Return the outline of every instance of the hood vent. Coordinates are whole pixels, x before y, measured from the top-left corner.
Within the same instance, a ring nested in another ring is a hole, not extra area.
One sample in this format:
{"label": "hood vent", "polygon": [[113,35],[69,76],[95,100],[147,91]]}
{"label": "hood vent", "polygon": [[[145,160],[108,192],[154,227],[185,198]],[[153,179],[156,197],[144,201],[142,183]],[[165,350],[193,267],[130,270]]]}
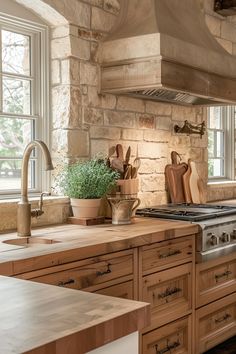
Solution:
{"label": "hood vent", "polygon": [[121,0],[121,10],[114,30],[101,44],[99,50],[99,58],[101,65],[101,92],[120,94],[184,105],[209,105],[236,104],[236,58],[225,51],[218,43],[210,32],[205,22],[204,14],[201,5],[202,0]]}
{"label": "hood vent", "polygon": [[[149,89],[151,90],[146,90],[134,91],[128,94],[134,96],[138,98],[140,98],[154,100],[163,102],[167,102],[175,104],[192,105],[206,105],[207,103],[207,99],[205,99],[198,97],[185,93],[183,93],[172,91],[160,89]],[[208,100],[208,104],[212,106],[212,100]],[[215,101],[214,104],[222,104],[219,102]]]}

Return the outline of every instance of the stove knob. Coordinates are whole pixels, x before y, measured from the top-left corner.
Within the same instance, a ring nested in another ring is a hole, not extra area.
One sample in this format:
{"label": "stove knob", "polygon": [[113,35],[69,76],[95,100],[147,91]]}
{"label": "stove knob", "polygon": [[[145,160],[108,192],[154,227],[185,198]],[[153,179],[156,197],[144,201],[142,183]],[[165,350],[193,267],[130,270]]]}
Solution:
{"label": "stove knob", "polygon": [[208,241],[208,243],[212,246],[218,245],[217,244],[217,236],[216,238],[215,234],[211,234],[211,236]]}
{"label": "stove knob", "polygon": [[223,243],[229,242],[229,234],[225,232],[223,232],[220,238],[220,241]]}
{"label": "stove knob", "polygon": [[230,236],[232,240],[236,240],[236,229],[233,229],[233,231],[230,235]]}

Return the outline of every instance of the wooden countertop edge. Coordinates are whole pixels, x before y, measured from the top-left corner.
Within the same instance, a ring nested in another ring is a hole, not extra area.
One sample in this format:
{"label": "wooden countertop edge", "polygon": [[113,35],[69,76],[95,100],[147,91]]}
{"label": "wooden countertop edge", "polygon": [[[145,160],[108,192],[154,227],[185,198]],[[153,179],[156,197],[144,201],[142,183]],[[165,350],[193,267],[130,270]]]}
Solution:
{"label": "wooden countertop edge", "polygon": [[[76,241],[67,242],[60,244],[56,244],[56,248],[49,248],[55,245],[49,246],[45,254],[37,254],[37,250],[28,250],[28,256],[21,254],[23,253],[27,254],[27,250],[9,251],[9,255],[1,254],[0,269],[1,275],[11,276],[31,271],[50,267],[100,255],[138,247],[175,238],[187,236],[198,232],[198,225],[194,224],[182,224],[173,223],[172,226],[164,230],[153,232],[143,231],[143,233],[136,236],[124,236],[124,238],[118,237],[104,241],[103,242],[80,246]],[[8,261],[7,259],[12,257],[13,259]]]}
{"label": "wooden countertop edge", "polygon": [[103,323],[85,329],[73,334],[64,337],[49,343],[23,353],[21,354],[63,354],[68,353],[72,350],[78,354],[83,354],[130,334],[137,331],[141,331],[142,329],[150,324],[150,305],[146,304],[141,308],[128,312],[125,314],[118,316]]}

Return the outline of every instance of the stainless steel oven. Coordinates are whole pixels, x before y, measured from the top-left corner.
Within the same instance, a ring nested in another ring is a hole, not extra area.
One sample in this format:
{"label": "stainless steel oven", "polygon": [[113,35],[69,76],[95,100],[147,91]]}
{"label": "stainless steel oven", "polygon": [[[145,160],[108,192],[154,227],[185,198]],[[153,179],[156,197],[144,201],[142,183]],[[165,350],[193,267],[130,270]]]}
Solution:
{"label": "stainless steel oven", "polygon": [[236,207],[223,205],[205,204],[166,204],[168,205],[163,205],[140,209],[136,210],[136,214],[146,217],[150,217],[170,219],[187,221],[193,223],[199,224],[199,233],[196,240],[197,260],[202,261],[208,260],[226,254],[236,251]]}

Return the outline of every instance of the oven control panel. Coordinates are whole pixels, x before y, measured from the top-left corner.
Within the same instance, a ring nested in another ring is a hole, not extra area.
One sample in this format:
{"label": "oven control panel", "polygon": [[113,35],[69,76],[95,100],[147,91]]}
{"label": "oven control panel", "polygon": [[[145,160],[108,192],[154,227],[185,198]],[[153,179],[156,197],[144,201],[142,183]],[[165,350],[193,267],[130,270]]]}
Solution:
{"label": "oven control panel", "polygon": [[198,251],[206,251],[217,248],[221,248],[236,243],[236,220],[234,220],[227,222],[223,222],[216,225],[210,225],[203,228],[201,238],[201,242],[202,240],[201,246],[199,245],[202,249]]}

